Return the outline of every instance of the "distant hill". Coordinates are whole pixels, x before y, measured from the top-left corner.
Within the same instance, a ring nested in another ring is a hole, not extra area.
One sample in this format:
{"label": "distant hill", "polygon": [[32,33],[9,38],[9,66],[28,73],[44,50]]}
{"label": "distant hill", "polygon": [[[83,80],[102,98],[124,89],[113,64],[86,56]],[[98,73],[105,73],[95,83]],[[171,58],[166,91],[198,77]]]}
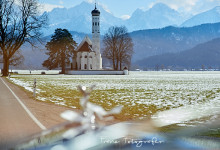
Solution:
{"label": "distant hill", "polygon": [[133,32],[130,34],[133,40],[134,44],[134,55],[132,59],[133,62],[137,61],[150,56],[163,54],[166,53],[177,53],[187,49],[193,48],[195,46],[201,43],[203,43],[212,40],[212,39],[220,37],[220,23],[217,23],[213,24],[205,24],[193,27],[185,27],[181,28],[177,27],[171,27],[173,26],[162,28],[163,29],[142,30]]}
{"label": "distant hill", "polygon": [[191,27],[197,25],[209,23],[215,23],[220,22],[220,6],[218,6],[214,8],[205,12],[198,14],[187,20],[180,26],[184,27]]}
{"label": "distant hill", "polygon": [[193,48],[176,54],[170,53],[159,55],[149,57],[136,62],[136,64],[143,68],[152,68],[164,66],[162,67],[166,68],[180,68],[178,69],[185,68],[190,69],[194,68],[198,69],[205,68],[220,68],[220,38],[217,38],[210,41],[200,44]]}

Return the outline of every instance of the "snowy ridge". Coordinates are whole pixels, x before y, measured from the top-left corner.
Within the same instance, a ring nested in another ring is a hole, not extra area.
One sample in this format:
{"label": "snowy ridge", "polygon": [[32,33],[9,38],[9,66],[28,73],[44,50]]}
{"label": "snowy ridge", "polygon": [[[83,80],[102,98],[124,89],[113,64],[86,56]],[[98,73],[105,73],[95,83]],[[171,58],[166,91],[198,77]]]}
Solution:
{"label": "snowy ridge", "polygon": [[[133,31],[143,29],[160,28],[171,25],[179,25],[187,18],[183,16],[176,11],[170,8],[166,4],[159,3],[147,11],[143,11],[138,8],[129,19],[125,20],[116,17],[112,14],[104,9],[103,7],[98,5],[98,9],[100,9],[101,13],[101,33],[104,34],[110,26],[118,25],[116,26],[124,25],[128,28],[130,32]],[[63,8],[56,8],[51,11],[47,13],[49,20],[49,29],[45,30],[44,31],[46,35],[52,34],[55,29],[59,27],[60,28],[66,28],[71,31],[75,31],[79,32],[90,33],[91,31],[91,12],[94,8],[94,4],[83,2],[81,4],[69,9]]]}
{"label": "snowy ridge", "polygon": [[[128,28],[129,32],[146,29],[151,29],[162,28],[168,26],[180,26],[189,27],[206,23],[215,23],[220,22],[220,6],[212,9],[206,12],[196,15],[189,19],[189,15],[182,14],[162,3],[156,3],[153,7],[146,11],[138,9],[133,13],[129,19],[124,19],[115,17],[114,15],[105,9],[100,5],[97,6],[101,13],[101,34],[103,34],[107,31],[110,26],[119,26],[124,25]],[[94,8],[94,4],[90,3],[84,1],[80,4],[74,7],[68,9],[66,8],[55,8],[50,12],[46,12],[48,16],[49,20],[49,28],[44,31],[45,35],[49,35],[53,33],[56,28],[65,28],[71,31],[75,31],[80,32],[87,33],[87,34],[91,32],[91,12]]]}
{"label": "snowy ridge", "polygon": [[197,25],[208,23],[215,23],[220,22],[220,6],[218,6],[210,10],[199,14],[194,16],[190,19],[184,22],[181,26],[186,27],[191,27]]}

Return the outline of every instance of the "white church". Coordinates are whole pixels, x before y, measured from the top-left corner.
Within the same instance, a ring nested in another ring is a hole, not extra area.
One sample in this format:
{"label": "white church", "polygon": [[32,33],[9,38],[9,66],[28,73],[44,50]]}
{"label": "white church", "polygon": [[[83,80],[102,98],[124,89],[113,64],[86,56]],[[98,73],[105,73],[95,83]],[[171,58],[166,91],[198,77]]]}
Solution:
{"label": "white church", "polygon": [[72,60],[72,65],[71,70],[69,70],[68,69],[67,74],[76,75],[127,75],[129,74],[128,70],[119,71],[111,70],[106,70],[102,69],[102,59],[100,51],[100,12],[96,7],[96,3],[95,5],[95,9],[91,12],[92,16],[92,41],[87,35],[84,39],[80,44],[76,50],[74,56]]}
{"label": "white church", "polygon": [[96,7],[96,3],[95,5],[95,9],[91,12],[92,16],[92,41],[87,35],[84,39],[80,44],[76,50],[72,63],[74,71],[75,70],[102,70],[102,59],[100,51],[100,12]]}

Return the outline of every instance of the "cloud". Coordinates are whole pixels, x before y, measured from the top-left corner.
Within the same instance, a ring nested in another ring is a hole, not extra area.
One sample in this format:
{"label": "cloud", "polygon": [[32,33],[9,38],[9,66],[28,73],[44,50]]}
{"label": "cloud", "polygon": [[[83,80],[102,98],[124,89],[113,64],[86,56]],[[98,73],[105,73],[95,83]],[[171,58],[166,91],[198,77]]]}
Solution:
{"label": "cloud", "polygon": [[150,8],[153,5],[157,3],[163,3],[167,5],[171,8],[180,12],[188,13],[193,14],[197,14],[208,10],[211,9],[216,6],[220,6],[220,0],[155,0],[155,2],[151,3]]}
{"label": "cloud", "polygon": [[61,0],[59,2],[59,4],[63,5],[65,3]]}
{"label": "cloud", "polygon": [[43,3],[45,4],[40,4],[40,12],[42,13],[46,11],[47,12],[48,12],[54,9],[55,8],[64,8],[64,6],[58,5],[47,4]]}
{"label": "cloud", "polygon": [[187,11],[185,12],[191,11],[194,6],[196,5],[199,0],[156,0],[156,3],[161,2],[159,3],[163,3],[167,5],[173,9],[183,11]]}
{"label": "cloud", "polygon": [[112,12],[108,9],[107,5],[100,3],[97,4],[102,7],[106,12],[110,13]]}
{"label": "cloud", "polygon": [[92,0],[87,0],[88,3],[94,3],[96,1]]}
{"label": "cloud", "polygon": [[192,12],[193,10],[194,14],[200,12],[200,13],[211,9],[217,6],[220,6],[220,0],[201,0],[194,6]]}
{"label": "cloud", "polygon": [[126,20],[130,18],[132,16],[126,15],[124,15],[120,17],[121,19]]}
{"label": "cloud", "polygon": [[[41,12],[41,14],[45,12],[45,11],[48,12],[54,9],[55,8],[64,8],[64,6],[60,5],[56,5],[45,3],[39,3],[39,9],[38,10],[40,14]],[[15,0],[15,4],[21,6],[21,1],[19,0]],[[64,0],[60,0],[59,3],[61,4],[63,1]]]}

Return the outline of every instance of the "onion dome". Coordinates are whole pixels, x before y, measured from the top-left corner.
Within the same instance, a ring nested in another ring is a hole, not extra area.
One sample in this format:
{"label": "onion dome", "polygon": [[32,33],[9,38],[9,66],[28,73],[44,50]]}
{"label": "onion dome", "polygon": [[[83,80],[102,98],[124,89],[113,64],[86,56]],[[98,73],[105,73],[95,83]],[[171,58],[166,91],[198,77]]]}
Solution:
{"label": "onion dome", "polygon": [[96,8],[96,3],[95,5],[95,9],[91,12],[92,16],[99,16],[100,15],[100,11]]}

